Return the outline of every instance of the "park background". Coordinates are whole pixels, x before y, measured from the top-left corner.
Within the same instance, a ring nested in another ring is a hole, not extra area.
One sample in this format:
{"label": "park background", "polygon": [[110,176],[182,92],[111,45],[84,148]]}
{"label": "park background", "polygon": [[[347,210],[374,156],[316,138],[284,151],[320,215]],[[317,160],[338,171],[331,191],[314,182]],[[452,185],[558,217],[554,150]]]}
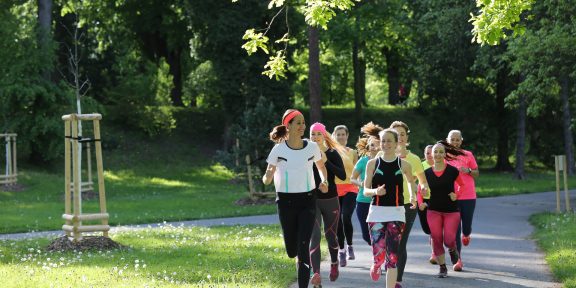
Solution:
{"label": "park background", "polygon": [[[0,233],[55,230],[62,226],[64,133],[62,115],[76,112],[79,97],[84,111],[102,113],[102,139],[110,224],[119,225],[275,213],[275,205],[237,205],[238,200],[250,199],[245,158],[248,154],[256,192],[272,190],[258,182],[271,142],[266,138],[272,127],[278,124],[284,109],[295,107],[304,110],[308,124],[321,120],[330,128],[343,123],[352,130],[348,146],[353,146],[363,124],[371,120],[385,127],[394,120],[405,121],[411,128],[410,149],[421,157],[424,146],[446,137],[449,129],[463,130],[465,148],[474,152],[482,170],[477,184],[480,197],[555,190],[553,155],[567,154],[569,176],[574,174],[574,129],[576,44],[575,1],[538,1],[522,15],[522,33],[514,37],[510,34],[496,46],[474,44],[470,16],[477,8],[473,1],[361,1],[348,11],[336,14],[327,30],[307,26],[299,1],[269,10],[268,1],[249,0],[185,1],[122,0],[114,1],[0,1],[0,132],[18,133],[19,190],[0,192]],[[279,80],[262,74],[269,57],[260,51],[249,56],[242,47],[247,28],[265,29],[270,39],[280,39],[289,30],[290,40],[269,46],[286,54],[287,70]],[[210,280],[198,271],[198,277],[178,271],[176,281],[191,283]],[[271,286],[292,282],[291,272],[271,282]],[[268,247],[282,249],[281,242],[270,234]],[[2,266],[19,257],[2,257]],[[252,279],[222,275],[218,279]],[[87,210],[97,205],[87,201]],[[4,256],[11,250],[2,248]]]}

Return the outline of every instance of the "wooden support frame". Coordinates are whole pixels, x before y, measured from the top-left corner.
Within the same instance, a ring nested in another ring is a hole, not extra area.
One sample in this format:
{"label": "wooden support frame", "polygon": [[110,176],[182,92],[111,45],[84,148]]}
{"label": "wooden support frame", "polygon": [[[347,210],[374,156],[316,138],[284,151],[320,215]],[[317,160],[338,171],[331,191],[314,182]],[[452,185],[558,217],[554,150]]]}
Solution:
{"label": "wooden support frame", "polygon": [[[65,121],[65,212],[61,217],[66,221],[62,228],[68,237],[73,237],[74,241],[78,241],[82,239],[82,233],[87,232],[102,232],[104,237],[108,237],[109,225],[109,215],[107,212],[105,186],[104,181],[100,125],[101,115],[96,113],[91,114],[75,114],[65,115],[61,118]],[[81,193],[88,188],[93,189],[92,181],[91,146],[87,144],[88,182],[81,182],[81,176],[80,165],[81,158],[78,152],[79,145],[82,145],[82,141],[88,144],[94,143],[96,160],[99,202],[99,213],[83,214],[82,212]],[[93,125],[94,138],[87,142],[79,138],[79,121],[91,121]],[[99,221],[101,225],[84,225],[83,221]]]}
{"label": "wooden support frame", "polygon": [[4,138],[6,154],[6,159],[5,163],[6,167],[5,171],[0,176],[0,185],[13,185],[17,183],[18,172],[17,165],[17,153],[16,142],[17,134],[13,133],[6,133],[4,134],[0,134],[0,138]]}
{"label": "wooden support frame", "polygon": [[564,155],[554,155],[555,160],[556,192],[556,210],[559,214],[561,212],[561,208],[560,177],[560,172],[562,172],[563,177],[564,193],[566,212],[572,212],[570,201],[570,195],[568,190],[567,173],[567,169],[568,171],[566,156]]}

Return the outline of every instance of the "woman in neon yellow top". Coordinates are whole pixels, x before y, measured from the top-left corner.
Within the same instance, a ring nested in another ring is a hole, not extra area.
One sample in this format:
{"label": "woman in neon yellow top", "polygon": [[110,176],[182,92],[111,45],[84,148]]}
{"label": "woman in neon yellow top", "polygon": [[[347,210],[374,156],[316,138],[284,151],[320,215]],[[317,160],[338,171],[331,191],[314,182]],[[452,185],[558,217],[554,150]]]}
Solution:
{"label": "woman in neon yellow top", "polygon": [[[395,121],[389,126],[398,132],[399,138],[396,153],[402,159],[410,163],[412,170],[412,175],[416,176],[418,180],[418,190],[422,191],[422,195],[428,196],[428,184],[419,157],[407,149],[409,142],[409,135],[410,131],[408,125],[401,121]],[[401,285],[403,274],[407,259],[406,245],[414,222],[417,214],[417,209],[410,209],[411,204],[409,201],[410,197],[407,193],[406,181],[404,181],[404,197],[405,215],[406,221],[399,248],[398,270],[397,283]]]}
{"label": "woman in neon yellow top", "polygon": [[[355,150],[346,146],[347,144],[349,133],[348,128],[344,125],[339,125],[334,128],[334,130],[331,137],[346,149],[345,155],[340,155],[343,161],[347,176],[345,181],[336,180],[336,184],[339,197],[341,212],[341,220],[338,226],[339,258],[340,266],[343,267],[347,265],[347,260],[354,260],[355,258],[354,250],[352,245],[353,233],[352,217],[356,206],[356,199],[358,191],[358,187],[350,182],[350,178],[352,174],[355,165],[358,160],[358,154]],[[345,250],[345,241],[348,248]]]}

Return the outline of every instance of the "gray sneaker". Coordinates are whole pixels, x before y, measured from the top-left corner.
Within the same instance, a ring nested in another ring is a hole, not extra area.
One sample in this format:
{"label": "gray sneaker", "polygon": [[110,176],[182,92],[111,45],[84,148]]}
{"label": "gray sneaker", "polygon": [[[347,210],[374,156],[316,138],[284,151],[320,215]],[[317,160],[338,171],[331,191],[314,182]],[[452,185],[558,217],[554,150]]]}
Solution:
{"label": "gray sneaker", "polygon": [[437,274],[438,278],[446,278],[447,276],[447,268],[445,264],[441,265],[440,266],[439,273]]}
{"label": "gray sneaker", "polygon": [[352,246],[348,246],[348,260],[355,260],[355,256],[353,247]]}
{"label": "gray sneaker", "polygon": [[347,264],[346,256],[347,257],[345,250],[344,252],[339,252],[339,263],[340,267],[345,267]]}

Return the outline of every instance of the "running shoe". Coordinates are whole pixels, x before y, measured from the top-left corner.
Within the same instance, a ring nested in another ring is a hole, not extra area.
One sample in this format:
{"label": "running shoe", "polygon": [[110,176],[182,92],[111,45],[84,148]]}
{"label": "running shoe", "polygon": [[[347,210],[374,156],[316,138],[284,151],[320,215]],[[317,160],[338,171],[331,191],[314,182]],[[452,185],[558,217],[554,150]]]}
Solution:
{"label": "running shoe", "polygon": [[440,267],[439,272],[437,276],[439,277],[437,278],[446,278],[447,276],[447,268],[445,264],[444,264],[440,265]]}
{"label": "running shoe", "polygon": [[450,249],[449,250],[450,257],[452,264],[457,264],[457,263],[459,260],[459,255],[457,250],[455,248],[454,250]]}
{"label": "running shoe", "polygon": [[453,265],[453,270],[458,272],[462,271],[463,265],[460,259],[459,259],[456,264]]}
{"label": "running shoe", "polygon": [[338,263],[332,263],[331,266],[329,278],[332,282],[337,280],[339,276],[339,272]]}
{"label": "running shoe", "polygon": [[311,279],[309,283],[313,285],[313,287],[321,287],[321,275],[318,273],[314,273],[314,274]]}
{"label": "running shoe", "polygon": [[433,265],[437,265],[438,263],[435,255],[432,253],[429,260],[429,263]]}
{"label": "running shoe", "polygon": [[378,281],[380,277],[382,271],[380,266],[377,267],[374,263],[371,267],[370,271],[370,275],[373,281]]}
{"label": "running shoe", "polygon": [[402,285],[400,283],[396,283],[395,288],[402,288]]}
{"label": "running shoe", "polygon": [[347,259],[346,261],[347,256],[346,255],[346,251],[342,251],[340,252],[339,253],[339,263],[340,267],[345,267],[347,264]]}
{"label": "running shoe", "polygon": [[353,246],[348,246],[348,260],[355,260],[355,256]]}
{"label": "running shoe", "polygon": [[470,236],[466,236],[462,235],[462,243],[464,246],[468,246],[470,244],[471,238]]}

